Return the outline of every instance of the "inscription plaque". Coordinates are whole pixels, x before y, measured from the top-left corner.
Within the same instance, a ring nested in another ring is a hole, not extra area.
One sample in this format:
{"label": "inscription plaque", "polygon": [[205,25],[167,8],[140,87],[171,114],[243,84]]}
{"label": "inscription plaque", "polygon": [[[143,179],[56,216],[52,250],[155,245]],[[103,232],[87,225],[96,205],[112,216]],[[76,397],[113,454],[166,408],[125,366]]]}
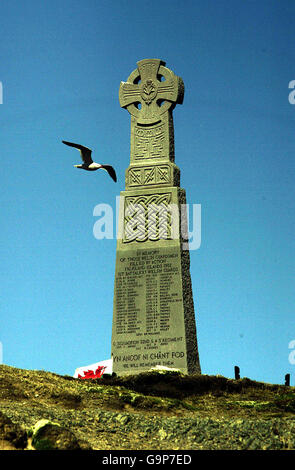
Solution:
{"label": "inscription plaque", "polygon": [[158,59],[146,59],[137,63],[138,67],[120,87],[119,96],[121,106],[127,109],[131,115],[131,148],[130,165],[126,171],[126,190],[120,193],[119,228],[117,243],[112,342],[113,371],[119,375],[139,373],[157,365],[180,369],[184,373],[200,373],[195,320],[189,264],[189,252],[183,250],[182,244],[184,236],[186,223],[180,216],[180,207],[185,201],[185,191],[179,187],[179,169],[174,163],[174,140],[172,110],[177,103],[182,103],[184,91],[183,80],[165,67],[165,63]]}
{"label": "inscription plaque", "polygon": [[181,255],[172,248],[147,249],[122,252],[118,252],[118,261],[116,274],[114,308],[114,332],[116,339],[113,343],[113,347],[116,351],[116,355],[113,355],[114,367],[120,365],[124,371],[132,371],[150,367],[160,364],[165,366],[186,369],[186,351],[184,337],[178,334],[184,330],[184,314],[183,309],[182,286],[179,286],[179,278],[181,278]]}

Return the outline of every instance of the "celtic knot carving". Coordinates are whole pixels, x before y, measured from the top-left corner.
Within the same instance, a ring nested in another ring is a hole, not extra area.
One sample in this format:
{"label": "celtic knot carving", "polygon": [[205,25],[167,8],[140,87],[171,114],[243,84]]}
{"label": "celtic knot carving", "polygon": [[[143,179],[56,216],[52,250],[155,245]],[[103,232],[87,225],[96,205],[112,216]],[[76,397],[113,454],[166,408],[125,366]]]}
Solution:
{"label": "celtic knot carving", "polygon": [[128,172],[127,183],[130,186],[136,187],[137,186],[149,186],[157,184],[165,184],[169,183],[173,184],[171,173],[170,169],[168,165],[162,164],[164,165],[144,166],[137,168],[130,168]]}
{"label": "celtic knot carving", "polygon": [[134,196],[129,196],[125,198],[124,231],[124,235],[123,242],[127,243],[135,241],[139,242],[143,242],[148,240],[155,241],[162,239],[172,239],[172,215],[169,206],[171,199],[171,193],[160,194]]}

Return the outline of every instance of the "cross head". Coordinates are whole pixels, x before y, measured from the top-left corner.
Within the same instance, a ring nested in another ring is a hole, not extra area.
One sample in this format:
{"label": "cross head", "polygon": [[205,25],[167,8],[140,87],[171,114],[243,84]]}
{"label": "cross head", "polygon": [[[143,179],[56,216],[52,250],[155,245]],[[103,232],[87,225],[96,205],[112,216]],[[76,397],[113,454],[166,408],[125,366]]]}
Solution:
{"label": "cross head", "polygon": [[163,114],[170,109],[174,108],[176,104],[180,104],[183,102],[184,86],[182,79],[174,74],[171,70],[165,67],[165,63],[159,59],[145,59],[137,62],[137,69],[131,73],[126,82],[121,82],[119,92],[119,99],[121,107],[126,108],[132,116],[136,118],[138,124],[154,124],[160,121]]}

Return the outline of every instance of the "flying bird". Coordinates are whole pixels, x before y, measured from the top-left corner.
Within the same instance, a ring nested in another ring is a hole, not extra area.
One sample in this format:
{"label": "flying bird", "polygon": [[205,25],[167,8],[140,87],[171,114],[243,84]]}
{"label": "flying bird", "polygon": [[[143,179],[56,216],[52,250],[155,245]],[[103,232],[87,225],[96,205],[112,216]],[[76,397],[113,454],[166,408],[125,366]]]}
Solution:
{"label": "flying bird", "polygon": [[83,161],[83,164],[75,165],[74,166],[74,167],[90,171],[95,171],[99,169],[103,169],[106,170],[111,177],[116,183],[117,180],[116,173],[113,167],[109,165],[104,165],[94,162],[93,161],[91,156],[92,152],[92,150],[82,145],[66,141],[61,142],[69,146],[76,148],[80,151],[81,157]]}

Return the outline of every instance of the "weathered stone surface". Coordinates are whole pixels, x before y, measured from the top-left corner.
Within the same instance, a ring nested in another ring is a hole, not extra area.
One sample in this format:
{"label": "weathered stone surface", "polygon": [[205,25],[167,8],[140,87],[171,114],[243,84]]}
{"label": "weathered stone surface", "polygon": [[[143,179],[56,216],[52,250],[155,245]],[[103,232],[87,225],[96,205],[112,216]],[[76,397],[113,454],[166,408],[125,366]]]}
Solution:
{"label": "weathered stone surface", "polygon": [[32,435],[32,446],[37,450],[79,450],[80,447],[76,438],[74,434],[69,430],[65,428],[59,424],[46,419],[40,419],[34,426],[31,431]]}
{"label": "weathered stone surface", "polygon": [[112,342],[113,371],[120,375],[142,372],[158,365],[179,369],[185,374],[201,373],[198,354],[194,308],[190,272],[190,258],[183,242],[187,239],[186,219],[181,210],[181,206],[186,203],[185,192],[180,186],[180,171],[174,162],[174,136],[172,111],[176,104],[183,102],[184,88],[183,81],[167,68],[164,62],[158,59],[146,59],[138,62],[138,68],[128,77],[127,82],[121,82],[119,96],[121,106],[127,109],[131,115],[131,145],[130,166],[126,169],[125,191],[121,191],[116,264]]}

